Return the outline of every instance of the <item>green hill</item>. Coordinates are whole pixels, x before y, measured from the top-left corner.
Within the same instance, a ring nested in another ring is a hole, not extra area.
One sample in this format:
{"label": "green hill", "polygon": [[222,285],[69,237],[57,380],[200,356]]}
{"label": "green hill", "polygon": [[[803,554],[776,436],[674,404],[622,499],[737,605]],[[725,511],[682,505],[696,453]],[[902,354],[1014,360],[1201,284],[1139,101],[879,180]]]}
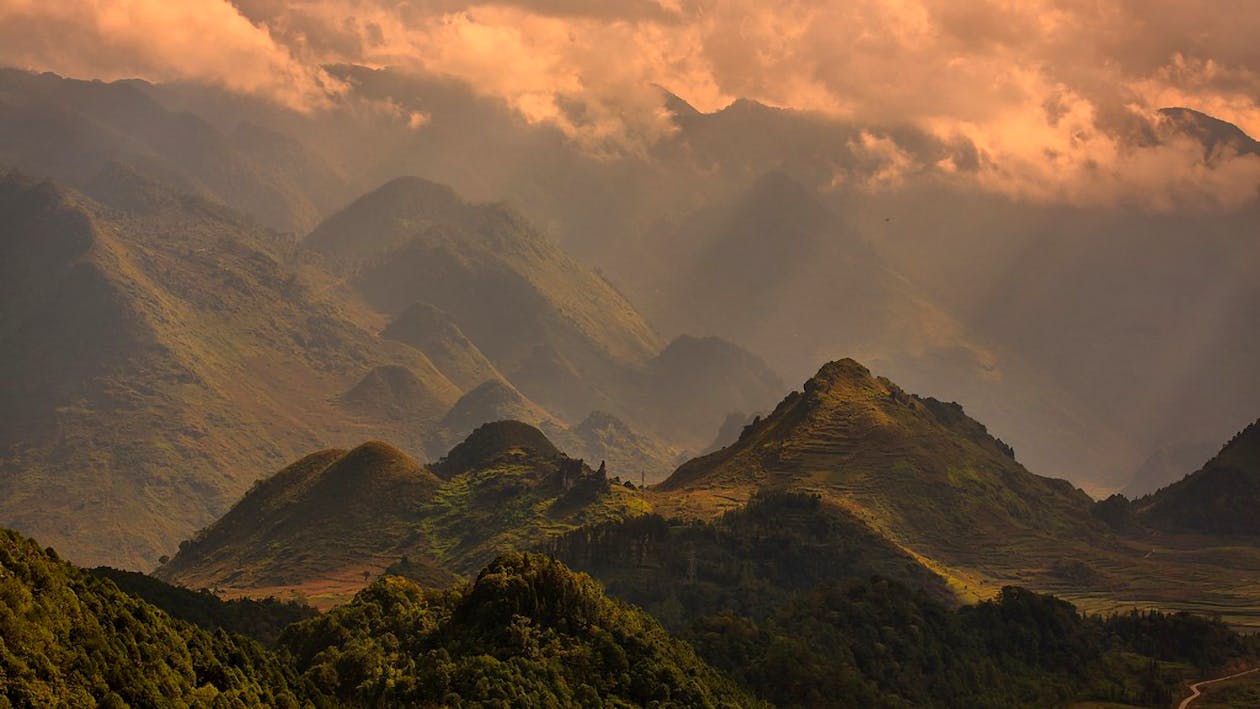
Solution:
{"label": "green hill", "polygon": [[16,707],[53,706],[84,706],[299,707],[310,696],[288,666],[251,640],[221,631],[210,633],[171,617],[151,605],[121,592],[112,582],[99,578],[59,560],[54,553],[13,532],[0,529],[0,704]]}
{"label": "green hill", "polygon": [[150,575],[106,567],[97,567],[89,570],[93,576],[111,581],[123,592],[141,599],[159,608],[173,618],[191,623],[207,631],[222,630],[257,640],[267,647],[275,647],[281,632],[292,623],[315,616],[317,612],[308,605],[292,601],[281,601],[275,598],[254,599],[246,598],[223,600],[206,590],[194,590],[168,584]]}
{"label": "green hill", "polygon": [[794,595],[824,583],[878,577],[894,579],[922,591],[942,603],[953,605],[958,601],[941,578],[840,507],[816,496],[790,492],[760,491],[746,505],[709,522],[672,520],[654,514],[614,523],[582,528],[548,543],[543,549],[573,568],[589,573],[605,585],[609,594],[643,607],[671,628],[681,628],[702,617],[727,612],[758,619],[769,615]]}
{"label": "green hill", "polygon": [[982,425],[967,417],[958,406],[912,396],[851,359],[827,363],[800,391],[789,394],[770,415],[748,427],[735,444],[683,465],[658,488],[702,509],[720,508],[767,486],[817,492],[843,505],[892,540],[930,558],[958,562],[1007,558],[1021,542],[1037,539],[1054,542],[1061,549],[1070,542],[1091,539],[1097,533],[1089,515],[1090,498],[1066,482],[1033,475],[1016,462],[1010,448],[988,434]]}
{"label": "green hill", "polygon": [[386,577],[358,594],[351,602],[316,619],[291,627],[282,640],[304,677],[339,700],[353,705],[428,706],[659,706],[730,707],[759,705],[752,698],[702,662],[688,645],[669,636],[654,620],[636,608],[608,599],[588,576],[571,572],[558,562],[538,555],[509,554],[496,558],[470,585],[445,594],[426,591],[402,578]]}
{"label": "green hill", "polygon": [[1260,421],[1256,421],[1234,436],[1220,451],[1199,470],[1149,496],[1135,502],[1138,519],[1144,523],[1164,530],[1221,535],[1260,536]]}
{"label": "green hill", "polygon": [[379,571],[398,557],[386,554],[412,532],[422,506],[434,498],[442,480],[397,449],[380,442],[368,442],[350,451],[328,450],[309,455],[258,484],[223,517],[180,546],[180,551],[157,571],[159,578],[194,587],[255,587],[272,588],[296,585],[312,577]]}
{"label": "green hill", "polygon": [[383,443],[367,443],[351,451],[331,450],[311,454],[256,485],[233,509],[180,547],[180,552],[155,572],[161,579],[187,586],[216,588],[230,595],[288,595],[300,592],[322,606],[344,598],[405,557],[395,571],[421,578],[429,585],[445,586],[476,570],[501,551],[530,548],[582,525],[622,519],[645,512],[649,508],[641,492],[611,482],[604,474],[562,454],[539,430],[520,422],[504,421],[481,426],[430,470]]}

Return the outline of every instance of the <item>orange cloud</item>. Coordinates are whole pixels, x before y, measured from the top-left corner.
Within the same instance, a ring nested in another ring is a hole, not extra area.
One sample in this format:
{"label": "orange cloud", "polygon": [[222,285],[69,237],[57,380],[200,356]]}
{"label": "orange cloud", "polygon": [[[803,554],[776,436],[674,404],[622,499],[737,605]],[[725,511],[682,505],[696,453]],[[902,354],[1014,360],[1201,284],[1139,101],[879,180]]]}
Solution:
{"label": "orange cloud", "polygon": [[188,2],[157,0],[4,0],[0,5],[0,62],[20,67],[104,79],[143,77],[155,80],[192,80],[218,85],[239,92],[266,95],[283,104],[303,111],[322,104],[340,88],[318,68],[297,60],[289,49],[274,42],[265,28],[255,25],[226,0],[203,0]]}
{"label": "orange cloud", "polygon": [[[1253,39],[1260,34],[1260,12],[1250,0],[786,0],[502,0],[495,2],[372,0],[165,0],[66,0],[56,3],[9,0],[0,12],[0,60],[83,75],[194,79],[270,96],[292,106],[318,105],[333,89],[319,67],[330,62],[387,66],[455,78],[506,103],[531,122],[553,124],[593,153],[638,154],[673,129],[653,85],[663,85],[703,110],[717,109],[740,96],[874,126],[911,125],[951,142],[964,138],[980,151],[979,169],[962,170],[949,158],[921,166],[888,138],[863,138],[852,147],[876,166],[865,187],[893,189],[909,174],[923,169],[1029,199],[1087,201],[1103,198],[1172,205],[1186,190],[1224,205],[1255,198],[1254,155],[1200,165],[1194,153],[1172,144],[1149,145],[1133,139],[1163,105],[1191,105],[1260,135],[1260,62]],[[1245,181],[1241,187],[1220,184],[1225,175]]]}

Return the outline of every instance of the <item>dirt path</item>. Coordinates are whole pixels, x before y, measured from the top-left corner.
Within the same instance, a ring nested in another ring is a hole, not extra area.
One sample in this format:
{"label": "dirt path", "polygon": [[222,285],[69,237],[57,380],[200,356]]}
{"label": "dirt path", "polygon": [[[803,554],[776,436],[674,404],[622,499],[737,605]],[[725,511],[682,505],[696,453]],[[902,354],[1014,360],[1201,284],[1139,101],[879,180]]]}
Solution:
{"label": "dirt path", "polygon": [[1186,698],[1178,705],[1178,709],[1187,709],[1196,700],[1201,696],[1201,688],[1213,684],[1230,680],[1256,672],[1260,670],[1260,668],[1253,668],[1248,670],[1224,677],[1197,682],[1190,685],[1192,694]]}

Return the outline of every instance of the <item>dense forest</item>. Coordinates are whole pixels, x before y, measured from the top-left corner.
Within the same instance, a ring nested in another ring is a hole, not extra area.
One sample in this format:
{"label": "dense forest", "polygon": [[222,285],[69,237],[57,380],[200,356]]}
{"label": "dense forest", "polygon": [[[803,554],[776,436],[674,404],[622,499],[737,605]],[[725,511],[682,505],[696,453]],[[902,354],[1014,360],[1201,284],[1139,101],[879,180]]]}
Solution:
{"label": "dense forest", "polygon": [[700,660],[688,644],[672,637],[650,616],[626,603],[607,598],[595,581],[545,556],[513,553],[501,556],[481,572],[472,584],[447,592],[427,591],[399,577],[385,577],[358,595],[351,603],[288,629],[281,640],[304,677],[341,702],[372,706],[676,706],[703,707],[756,705],[752,697]]}
{"label": "dense forest", "polygon": [[222,631],[209,632],[171,617],[148,603],[119,591],[112,581],[99,578],[59,560],[54,551],[41,549],[32,541],[8,530],[0,532],[0,706],[27,707],[61,706],[140,707],[182,706],[199,707],[299,707],[314,698],[289,665],[254,641]]}
{"label": "dense forest", "polygon": [[[673,634],[641,609],[605,594],[600,582],[544,554],[502,554],[469,582],[445,590],[427,589],[402,577],[384,576],[345,604],[321,615],[294,603],[228,601],[112,571],[78,569],[27,539],[6,530],[0,542],[0,706],[495,706],[603,706],[968,707],[1059,706],[1082,698],[1161,708],[1175,699],[1186,681],[1260,654],[1260,639],[1236,634],[1218,621],[1182,613],[1137,612],[1105,617],[1083,615],[1061,599],[1010,586],[990,601],[955,609],[930,593],[887,578],[831,580],[783,597],[774,610],[744,612],[737,587],[724,610],[686,620]],[[723,518],[736,529],[772,505],[812,506],[809,498],[764,496],[750,510]],[[697,585],[686,570],[679,580],[658,576],[653,584]],[[275,641],[275,628],[291,619],[272,649],[237,631]]]}

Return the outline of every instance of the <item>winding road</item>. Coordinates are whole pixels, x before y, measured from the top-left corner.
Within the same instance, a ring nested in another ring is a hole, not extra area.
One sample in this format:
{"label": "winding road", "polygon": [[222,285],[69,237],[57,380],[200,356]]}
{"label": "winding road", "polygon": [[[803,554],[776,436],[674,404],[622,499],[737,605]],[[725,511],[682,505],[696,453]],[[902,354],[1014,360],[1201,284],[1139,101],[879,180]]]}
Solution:
{"label": "winding road", "polygon": [[1178,705],[1178,709],[1187,709],[1196,700],[1201,696],[1201,688],[1205,686],[1241,677],[1255,672],[1260,671],[1260,667],[1254,668],[1228,676],[1215,679],[1202,681],[1191,684],[1190,687],[1192,694],[1186,698]]}

